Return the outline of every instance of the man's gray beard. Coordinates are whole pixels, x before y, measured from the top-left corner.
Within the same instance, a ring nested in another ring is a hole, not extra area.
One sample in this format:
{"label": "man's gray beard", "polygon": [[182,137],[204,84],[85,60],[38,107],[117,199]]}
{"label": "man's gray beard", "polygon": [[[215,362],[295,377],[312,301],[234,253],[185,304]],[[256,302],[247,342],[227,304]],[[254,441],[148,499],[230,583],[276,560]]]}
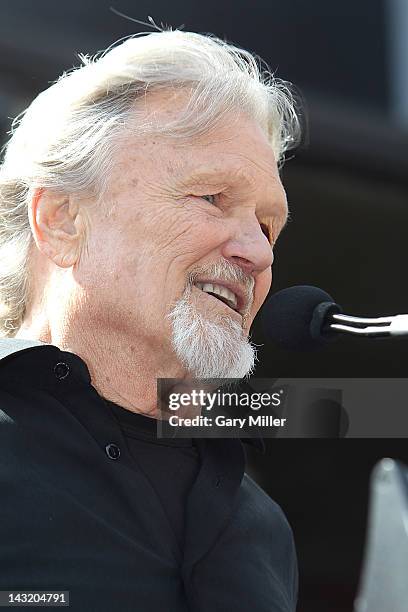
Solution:
{"label": "man's gray beard", "polygon": [[172,344],[177,357],[189,373],[195,378],[242,378],[252,373],[256,360],[256,348],[245,335],[241,325],[227,316],[219,317],[213,320],[198,312],[188,298],[188,293],[175,304],[169,316],[172,322]]}

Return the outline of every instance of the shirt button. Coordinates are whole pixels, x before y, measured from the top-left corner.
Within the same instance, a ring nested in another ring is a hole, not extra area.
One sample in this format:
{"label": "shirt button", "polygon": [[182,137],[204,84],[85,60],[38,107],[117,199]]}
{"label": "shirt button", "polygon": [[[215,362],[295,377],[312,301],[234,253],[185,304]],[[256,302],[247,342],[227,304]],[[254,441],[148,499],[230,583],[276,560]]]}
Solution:
{"label": "shirt button", "polygon": [[112,443],[106,445],[105,449],[107,456],[111,459],[115,460],[119,458],[120,456],[120,449],[116,444]]}
{"label": "shirt button", "polygon": [[58,362],[54,367],[54,373],[57,379],[61,380],[66,378],[70,372],[70,368],[67,363],[62,362]]}

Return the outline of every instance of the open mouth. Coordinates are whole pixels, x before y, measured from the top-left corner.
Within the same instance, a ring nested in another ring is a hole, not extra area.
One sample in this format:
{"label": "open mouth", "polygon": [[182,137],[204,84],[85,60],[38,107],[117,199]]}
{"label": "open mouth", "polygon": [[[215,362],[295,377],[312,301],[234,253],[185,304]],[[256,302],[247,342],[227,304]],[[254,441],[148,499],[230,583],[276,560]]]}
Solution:
{"label": "open mouth", "polygon": [[234,311],[239,313],[237,296],[233,292],[227,288],[221,285],[210,283],[203,283],[197,282],[194,286],[222,302],[228,306]]}

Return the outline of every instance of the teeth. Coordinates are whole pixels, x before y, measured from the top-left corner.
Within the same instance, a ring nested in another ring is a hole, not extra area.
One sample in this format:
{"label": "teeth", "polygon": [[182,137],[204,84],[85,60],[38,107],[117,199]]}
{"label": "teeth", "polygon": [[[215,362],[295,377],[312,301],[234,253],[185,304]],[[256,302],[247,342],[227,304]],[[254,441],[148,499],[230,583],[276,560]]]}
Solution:
{"label": "teeth", "polygon": [[237,299],[234,293],[225,287],[220,285],[209,283],[201,283],[197,282],[196,285],[199,289],[203,290],[204,292],[211,293],[218,295],[226,299],[231,307],[236,308],[237,304]]}

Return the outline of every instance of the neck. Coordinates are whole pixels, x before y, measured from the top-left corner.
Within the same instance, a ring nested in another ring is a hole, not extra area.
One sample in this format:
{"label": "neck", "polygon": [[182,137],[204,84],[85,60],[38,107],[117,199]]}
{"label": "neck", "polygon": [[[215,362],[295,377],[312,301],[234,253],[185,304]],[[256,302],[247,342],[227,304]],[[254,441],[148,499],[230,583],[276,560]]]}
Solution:
{"label": "neck", "polygon": [[89,320],[81,323],[80,316],[63,317],[64,324],[51,324],[43,317],[31,317],[22,326],[15,337],[42,341],[56,346],[63,350],[71,352],[82,358],[89,370],[93,387],[103,397],[131,411],[159,419],[159,412],[157,402],[157,378],[184,378],[186,373],[176,361],[173,353],[166,354],[165,350],[157,350],[147,338],[131,336],[123,330],[114,329],[101,331],[97,324],[93,325]]}

